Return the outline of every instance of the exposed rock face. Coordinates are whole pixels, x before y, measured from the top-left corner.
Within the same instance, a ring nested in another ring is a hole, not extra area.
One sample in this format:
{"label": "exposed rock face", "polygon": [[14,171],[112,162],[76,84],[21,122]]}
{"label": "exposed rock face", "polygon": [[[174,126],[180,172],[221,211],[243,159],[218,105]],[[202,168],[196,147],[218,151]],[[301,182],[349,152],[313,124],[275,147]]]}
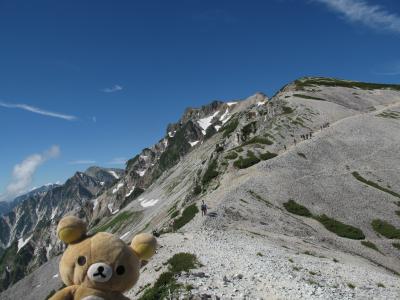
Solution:
{"label": "exposed rock face", "polygon": [[18,203],[12,211],[0,217],[0,246],[5,253],[0,261],[0,289],[4,289],[10,284],[20,279],[27,273],[36,268],[61,251],[62,245],[58,242],[54,231],[59,219],[66,214],[73,213],[89,220],[92,214],[92,205],[90,201],[112,185],[118,178],[124,174],[123,170],[113,169],[103,169],[96,167],[91,167],[84,173],[79,171],[62,185],[45,186],[16,199]]}
{"label": "exposed rock face", "polygon": [[[143,149],[142,152],[127,162],[126,176],[122,178],[115,184],[115,188],[108,191],[97,199],[97,204],[94,210],[93,224],[97,224],[99,219],[112,213],[124,207],[137,197],[153,183],[158,178],[166,171],[173,167],[196,146],[201,144],[219,131],[224,124],[230,119],[235,108],[235,102],[227,103],[215,101],[200,108],[187,108],[179,122],[167,125],[167,135],[152,147]],[[254,101],[267,101],[268,99],[264,94],[256,94]]]}
{"label": "exposed rock face", "polygon": [[[400,193],[398,159],[400,140],[400,86],[371,84],[324,78],[302,78],[284,87],[271,100],[259,92],[245,100],[225,103],[216,102],[198,109],[188,109],[177,123],[168,125],[167,133],[157,144],[145,149],[127,163],[125,174],[95,195],[97,185],[89,179],[75,178],[74,190],[82,201],[76,206],[61,205],[63,213],[69,210],[88,219],[93,231],[102,230],[115,233],[127,242],[138,232],[157,230],[162,233],[160,243],[163,247],[146,267],[139,282],[127,295],[132,298],[142,294],[145,286],[154,282],[162,272],[168,270],[164,263],[176,252],[188,252],[196,254],[203,266],[191,273],[181,273],[177,279],[179,283],[192,285],[192,291],[182,289],[177,296],[226,298],[331,299],[347,299],[354,298],[397,299],[400,292],[396,272],[400,272],[398,238],[389,239],[376,232],[371,224],[374,219],[384,220],[400,231],[400,219],[395,212],[399,209]],[[45,265],[3,293],[0,297],[6,299],[19,294],[19,289],[31,289],[44,277],[50,282],[54,275],[54,267]],[[339,235],[336,229],[344,224],[362,231],[365,240],[352,239]],[[289,212],[285,205],[291,199],[308,209],[313,218]],[[203,199],[209,207],[209,214],[203,218],[194,208]],[[339,222],[324,225],[321,220],[323,215]],[[29,250],[35,238],[19,251]],[[9,220],[4,218],[0,226],[7,228]],[[17,215],[9,215],[14,224]],[[37,217],[26,222],[37,223]],[[33,202],[30,210],[40,204]],[[28,295],[20,299],[34,299]]]}

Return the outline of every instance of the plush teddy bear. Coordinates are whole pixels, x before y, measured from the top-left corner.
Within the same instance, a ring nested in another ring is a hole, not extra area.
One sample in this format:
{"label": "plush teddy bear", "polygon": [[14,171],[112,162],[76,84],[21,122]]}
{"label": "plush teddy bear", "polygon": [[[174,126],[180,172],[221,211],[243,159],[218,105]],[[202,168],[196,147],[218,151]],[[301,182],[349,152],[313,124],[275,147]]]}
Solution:
{"label": "plush teddy bear", "polygon": [[67,287],[59,291],[50,298],[50,300],[124,300],[129,299],[121,294],[134,286],[138,279],[141,260],[148,260],[155,252],[157,244],[156,240],[152,235],[143,233],[135,236],[130,246],[126,244],[116,236],[112,234],[104,232],[100,232],[88,237],[86,233],[86,224],[78,218],[71,216],[67,216],[60,220],[57,229],[58,237],[63,241],[68,244],[68,246],[61,259],[59,266],[60,277]]}

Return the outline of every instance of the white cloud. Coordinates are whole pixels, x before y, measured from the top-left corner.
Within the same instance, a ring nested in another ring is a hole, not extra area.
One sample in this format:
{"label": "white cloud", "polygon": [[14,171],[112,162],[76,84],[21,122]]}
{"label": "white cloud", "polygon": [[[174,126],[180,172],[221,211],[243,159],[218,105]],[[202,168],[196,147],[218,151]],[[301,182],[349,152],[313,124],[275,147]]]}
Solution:
{"label": "white cloud", "polygon": [[48,160],[56,157],[60,155],[60,150],[59,146],[54,145],[49,149],[40,154],[33,154],[27,157],[20,163],[15,165],[13,169],[11,182],[7,185],[6,190],[4,194],[0,195],[0,200],[11,200],[17,196],[27,192],[30,185],[32,181],[34,175],[39,166]]}
{"label": "white cloud", "polygon": [[75,161],[71,161],[68,163],[74,165],[85,164],[94,164],[97,162],[93,160],[76,160]]}
{"label": "white cloud", "polygon": [[313,0],[327,5],[331,9],[343,15],[348,21],[357,23],[361,23],[369,27],[380,30],[392,31],[393,32],[400,33],[400,16],[396,14],[390,12],[385,9],[380,5],[372,4],[364,0]]}
{"label": "white cloud", "polygon": [[106,164],[113,165],[124,165],[126,163],[127,159],[123,157],[118,157],[114,158]]}
{"label": "white cloud", "polygon": [[74,120],[77,118],[75,116],[62,114],[54,112],[44,110],[39,108],[24,104],[13,104],[2,102],[0,100],[0,107],[9,108],[13,108],[25,110],[30,112],[51,117],[59,118],[70,121]]}
{"label": "white cloud", "polygon": [[123,87],[119,85],[115,85],[110,88],[104,88],[102,91],[106,93],[111,93],[123,90]]}

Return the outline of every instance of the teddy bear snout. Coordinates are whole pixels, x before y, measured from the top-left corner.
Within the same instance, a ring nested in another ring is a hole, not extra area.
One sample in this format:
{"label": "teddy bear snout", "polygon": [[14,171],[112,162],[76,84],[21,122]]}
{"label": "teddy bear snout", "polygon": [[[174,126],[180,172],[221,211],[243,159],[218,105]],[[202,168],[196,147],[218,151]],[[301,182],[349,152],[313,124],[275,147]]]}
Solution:
{"label": "teddy bear snout", "polygon": [[108,264],[99,262],[101,263],[95,263],[90,266],[87,273],[90,280],[94,282],[106,282],[110,280],[112,276],[113,272],[111,267]]}

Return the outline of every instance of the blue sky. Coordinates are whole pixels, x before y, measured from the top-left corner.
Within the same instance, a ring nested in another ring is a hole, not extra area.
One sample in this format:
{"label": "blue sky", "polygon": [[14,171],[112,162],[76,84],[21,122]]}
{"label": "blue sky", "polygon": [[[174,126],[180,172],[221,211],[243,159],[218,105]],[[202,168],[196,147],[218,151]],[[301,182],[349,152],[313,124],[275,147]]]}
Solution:
{"label": "blue sky", "polygon": [[244,98],[260,90],[272,96],[282,85],[301,76],[310,75],[332,76],[349,79],[379,82],[398,82],[400,77],[400,3],[395,0],[191,0],[101,1],[38,1],[0,0],[0,199],[4,199],[29,188],[50,182],[63,181],[77,170],[83,170],[92,164],[110,167],[123,167],[121,163],[164,136],[167,123],[176,121],[187,106],[201,106],[215,99],[224,100]]}

